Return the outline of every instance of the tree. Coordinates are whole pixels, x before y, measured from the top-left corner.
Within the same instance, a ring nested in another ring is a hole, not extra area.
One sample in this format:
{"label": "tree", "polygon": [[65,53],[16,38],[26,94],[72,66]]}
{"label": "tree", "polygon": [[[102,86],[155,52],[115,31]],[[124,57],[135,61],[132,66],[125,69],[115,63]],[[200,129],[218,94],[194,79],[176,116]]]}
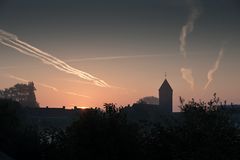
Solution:
{"label": "tree", "polygon": [[7,99],[11,99],[18,102],[24,107],[38,108],[39,106],[39,105],[36,100],[35,91],[36,89],[33,82],[29,82],[28,84],[17,84],[12,87],[0,91],[0,97]]}
{"label": "tree", "polygon": [[157,97],[151,96],[148,96],[141,98],[135,103],[142,103],[147,104],[158,105],[159,103],[159,99]]}
{"label": "tree", "polygon": [[51,160],[56,159],[60,160],[65,159],[69,159],[65,156],[64,152],[65,152],[64,148],[65,144],[64,145],[65,139],[65,134],[63,130],[55,128],[47,128],[42,130],[41,130],[39,134],[40,138],[41,158],[45,160]]}
{"label": "tree", "polygon": [[104,104],[105,108],[105,112],[99,109],[92,109],[84,111],[80,116],[78,121],[74,122],[71,126],[67,128],[66,133],[66,141],[65,145],[67,155],[70,155],[69,159],[123,159],[127,157],[131,158],[138,157],[139,153],[140,146],[138,142],[138,128],[135,126],[130,124],[126,121],[125,117],[121,111],[121,109],[118,109],[114,104],[110,103],[111,104]]}
{"label": "tree", "polygon": [[8,155],[14,158],[19,159],[27,159],[25,160],[32,159],[40,159],[39,144],[39,140],[38,131],[36,127],[29,126],[25,125],[23,121],[22,122],[24,115],[24,111],[20,103],[9,99],[0,99],[0,151],[2,151]]}
{"label": "tree", "polygon": [[219,98],[214,94],[213,98],[207,103],[203,101],[197,102],[193,99],[186,104],[184,99],[180,98],[181,103],[180,108],[183,115],[184,122],[181,128],[179,128],[178,133],[176,133],[184,144],[185,152],[182,156],[186,159],[199,159],[234,159],[239,158],[239,152],[235,149],[239,147],[239,139],[238,137],[239,133],[238,129],[234,126],[234,122],[232,121],[231,116],[228,112],[223,109],[225,104],[226,103],[221,103]]}

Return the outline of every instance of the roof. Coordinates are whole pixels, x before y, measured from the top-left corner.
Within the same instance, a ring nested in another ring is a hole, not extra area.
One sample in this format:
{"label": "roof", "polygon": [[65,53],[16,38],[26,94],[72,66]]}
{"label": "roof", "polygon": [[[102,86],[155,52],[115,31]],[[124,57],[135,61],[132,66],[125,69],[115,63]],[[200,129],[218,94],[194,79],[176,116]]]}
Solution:
{"label": "roof", "polygon": [[160,90],[169,90],[173,91],[173,90],[167,80],[166,78],[159,89]]}

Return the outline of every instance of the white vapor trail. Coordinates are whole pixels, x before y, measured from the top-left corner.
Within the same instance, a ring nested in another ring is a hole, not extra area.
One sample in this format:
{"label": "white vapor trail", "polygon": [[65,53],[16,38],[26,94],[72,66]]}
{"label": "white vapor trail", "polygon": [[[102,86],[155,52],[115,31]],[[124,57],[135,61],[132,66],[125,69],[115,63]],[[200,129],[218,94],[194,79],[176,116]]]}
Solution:
{"label": "white vapor trail", "polygon": [[[37,82],[36,83],[37,85],[50,89],[56,92],[59,90],[55,87],[45,84]],[[9,78],[13,79],[27,83],[30,81],[23,78],[12,75],[8,75]]]}
{"label": "white vapor trail", "polygon": [[209,70],[207,75],[208,81],[204,87],[205,91],[207,89],[209,85],[213,80],[213,74],[218,70],[220,63],[221,60],[224,52],[224,50],[222,47],[219,52],[217,60],[216,60],[214,65],[212,66],[214,67]]}
{"label": "white vapor trail", "polygon": [[16,68],[15,66],[2,66],[1,68],[0,66],[0,70],[4,70]]}
{"label": "white vapor trail", "polygon": [[83,95],[73,92],[65,92],[66,94],[80,97],[89,98],[91,97],[84,95]]}
{"label": "white vapor trail", "polygon": [[15,49],[21,53],[38,59],[42,61],[44,63],[52,66],[59,70],[69,74],[72,74],[77,76],[81,78],[92,82],[96,85],[102,87],[112,87],[102,80],[90,74],[72,67],[63,61],[53,56],[34,47],[29,44],[19,40],[17,36],[0,29],[0,42],[4,45],[12,48]]}
{"label": "white vapor trail", "polygon": [[191,89],[195,89],[194,88],[195,83],[194,85],[194,79],[192,74],[192,70],[187,68],[181,68],[181,70],[180,70],[182,74],[182,78],[185,80],[186,80],[187,83],[190,84]]}
{"label": "white vapor trail", "polygon": [[[37,82],[36,83],[37,85],[50,89],[56,92],[60,91],[55,87],[51,86],[50,85]],[[26,83],[30,81],[23,78],[13,75],[8,75],[9,78],[16,80],[21,81]],[[62,92],[62,93],[74,96],[82,97],[87,98],[91,98],[88,96],[84,95],[73,92],[69,92],[71,91],[67,92]]]}
{"label": "white vapor trail", "polygon": [[199,13],[198,9],[197,9],[193,7],[192,7],[190,16],[189,17],[187,23],[183,26],[182,27],[182,28],[179,40],[180,40],[180,48],[179,48],[181,53],[184,57],[185,59],[187,55],[186,48],[187,42],[187,38],[188,34],[192,32],[194,28],[194,23],[197,18],[198,18],[199,14]]}
{"label": "white vapor trail", "polygon": [[148,55],[140,55],[124,56],[117,56],[101,57],[94,57],[90,58],[74,59],[70,59],[65,61],[68,62],[74,62],[89,61],[93,61],[106,60],[110,60],[123,59],[138,58],[146,58],[150,57],[148,58],[155,57],[168,56],[170,55],[165,54],[167,55],[152,54]]}
{"label": "white vapor trail", "polygon": [[56,92],[60,91],[55,87],[45,84],[41,83],[36,83],[39,85],[43,87],[51,89]]}
{"label": "white vapor trail", "polygon": [[8,75],[9,78],[14,79],[19,81],[26,82],[26,83],[29,82],[29,81],[23,78],[18,77],[13,75]]}

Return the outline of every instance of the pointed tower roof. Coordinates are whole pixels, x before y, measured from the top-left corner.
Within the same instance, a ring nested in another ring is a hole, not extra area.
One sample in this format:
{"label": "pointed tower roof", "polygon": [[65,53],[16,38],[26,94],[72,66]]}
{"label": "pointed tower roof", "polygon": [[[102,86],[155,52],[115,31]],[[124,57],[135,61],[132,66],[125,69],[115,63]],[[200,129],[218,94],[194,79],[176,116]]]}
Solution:
{"label": "pointed tower roof", "polygon": [[173,90],[167,80],[166,78],[159,89],[160,90],[169,90],[173,91]]}

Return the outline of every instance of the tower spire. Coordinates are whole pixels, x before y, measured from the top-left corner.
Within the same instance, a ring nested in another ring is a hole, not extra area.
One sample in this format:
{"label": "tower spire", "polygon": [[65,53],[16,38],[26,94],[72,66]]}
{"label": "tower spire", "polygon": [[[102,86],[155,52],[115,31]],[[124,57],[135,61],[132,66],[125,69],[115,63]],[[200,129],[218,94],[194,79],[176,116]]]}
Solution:
{"label": "tower spire", "polygon": [[172,104],[173,91],[171,87],[166,78],[167,77],[167,73],[165,71],[165,79],[161,86],[160,85],[159,92],[159,105],[162,110],[163,111],[167,113],[171,113],[172,111],[172,106],[173,102]]}

